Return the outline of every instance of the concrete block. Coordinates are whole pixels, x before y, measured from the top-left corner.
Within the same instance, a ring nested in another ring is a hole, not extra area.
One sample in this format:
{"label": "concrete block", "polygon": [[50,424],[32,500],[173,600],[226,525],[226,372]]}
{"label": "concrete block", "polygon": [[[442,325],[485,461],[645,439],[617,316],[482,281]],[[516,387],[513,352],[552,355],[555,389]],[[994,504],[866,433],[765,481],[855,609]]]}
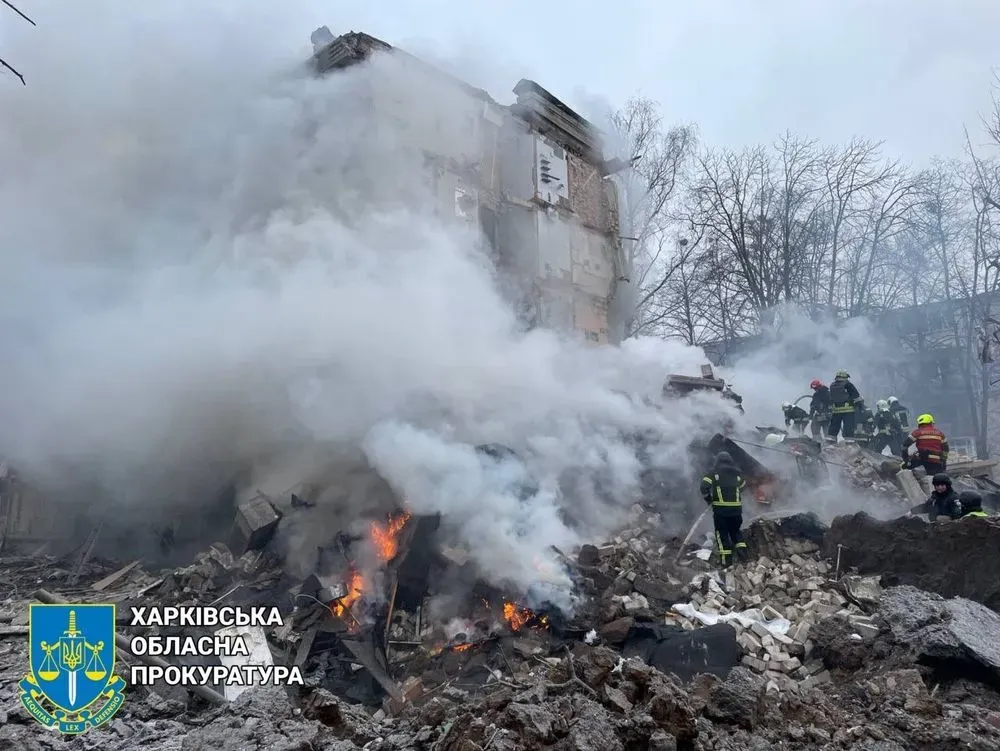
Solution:
{"label": "concrete block", "polygon": [[268,544],[276,531],[281,518],[280,514],[268,500],[262,496],[257,496],[238,505],[229,547],[233,554],[238,557],[251,550],[259,550]]}
{"label": "concrete block", "polygon": [[762,623],[754,621],[750,628],[757,636],[761,637],[762,641],[766,637],[770,638],[770,632]]}
{"label": "concrete block", "polygon": [[756,657],[750,655],[745,655],[740,662],[755,672],[762,673],[767,669],[767,663]]}
{"label": "concrete block", "polygon": [[870,624],[859,623],[854,625],[854,631],[860,635],[867,641],[875,639],[878,635],[880,630],[877,626]]}
{"label": "concrete block", "polygon": [[812,687],[831,682],[831,677],[829,671],[824,670],[806,679],[802,683],[803,687]]}

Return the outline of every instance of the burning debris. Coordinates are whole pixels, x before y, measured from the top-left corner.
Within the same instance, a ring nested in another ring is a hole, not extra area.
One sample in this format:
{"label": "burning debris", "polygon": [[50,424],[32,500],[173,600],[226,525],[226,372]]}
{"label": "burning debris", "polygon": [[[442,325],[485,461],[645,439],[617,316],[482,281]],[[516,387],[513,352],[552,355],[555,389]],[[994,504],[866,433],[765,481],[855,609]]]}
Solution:
{"label": "burning debris", "polygon": [[[524,592],[504,591],[480,579],[467,559],[440,544],[437,520],[404,509],[359,523],[357,534],[334,534],[317,573],[296,583],[266,546],[237,555],[217,542],[185,568],[147,574],[135,561],[121,568],[74,558],[0,560],[0,575],[15,593],[39,586],[62,591],[75,581],[96,599],[123,603],[194,604],[275,603],[283,613],[283,624],[261,633],[276,664],[300,666],[307,684],[297,697],[255,686],[191,725],[204,708],[178,688],[136,688],[120,719],[87,737],[126,750],[166,751],[172,738],[185,737],[183,749],[224,741],[236,718],[257,718],[244,743],[277,747],[305,737],[314,748],[437,749],[649,748],[732,749],[767,747],[908,748],[913,734],[941,747],[993,748],[1000,740],[1000,694],[974,676],[999,674],[1000,666],[977,629],[988,611],[978,606],[898,589],[847,568],[872,565],[866,548],[843,553],[844,525],[860,523],[845,517],[831,533],[811,514],[759,519],[745,529],[754,561],[719,574],[703,549],[663,535],[660,515],[636,504],[626,527],[602,545],[584,545],[572,556],[554,548],[581,603],[571,617],[554,606],[539,607]],[[0,611],[0,671],[22,672],[25,604],[11,596]],[[910,607],[959,614],[945,636],[904,620],[897,611]],[[0,740],[30,748],[37,726],[17,708],[0,731]],[[937,693],[927,691],[922,656],[939,653],[944,637],[955,659],[933,673]],[[932,546],[928,537],[908,541],[906,556],[920,558],[914,547]],[[258,502],[257,518],[269,525],[267,509]],[[119,658],[124,677],[133,656]],[[858,540],[885,540],[877,530]],[[295,511],[274,509],[282,521]]]}

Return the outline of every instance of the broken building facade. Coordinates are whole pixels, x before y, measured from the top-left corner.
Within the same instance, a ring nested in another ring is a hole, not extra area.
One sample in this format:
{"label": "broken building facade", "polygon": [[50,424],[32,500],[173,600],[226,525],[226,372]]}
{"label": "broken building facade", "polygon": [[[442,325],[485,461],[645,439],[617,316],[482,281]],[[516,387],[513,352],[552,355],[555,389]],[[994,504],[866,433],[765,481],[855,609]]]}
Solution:
{"label": "broken building facade", "polygon": [[604,159],[596,128],[534,81],[522,80],[515,86],[516,103],[503,107],[487,94],[364,33],[348,32],[317,48],[311,62],[318,75],[330,75],[390,52],[404,64],[405,80],[394,74],[396,67],[375,70],[363,83],[372,128],[421,151],[440,218],[478,228],[504,290],[526,328],[540,327],[579,335],[591,343],[614,343],[621,339],[621,323],[608,313],[619,279],[625,276],[619,229],[617,191],[609,176],[625,166],[621,161]]}

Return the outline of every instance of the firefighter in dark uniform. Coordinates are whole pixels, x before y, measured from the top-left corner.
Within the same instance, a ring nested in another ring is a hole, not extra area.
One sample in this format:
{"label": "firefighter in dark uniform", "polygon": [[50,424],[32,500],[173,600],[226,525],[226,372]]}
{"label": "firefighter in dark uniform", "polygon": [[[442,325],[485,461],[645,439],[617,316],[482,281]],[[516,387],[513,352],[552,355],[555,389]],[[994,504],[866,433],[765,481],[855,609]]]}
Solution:
{"label": "firefighter in dark uniform", "polygon": [[742,537],[742,491],[745,486],[745,482],[731,456],[728,452],[722,451],[717,454],[712,469],[702,478],[700,488],[704,501],[712,507],[716,539],[722,567],[728,566],[735,555],[742,562],[748,558],[747,546]]}
{"label": "firefighter in dark uniform", "polygon": [[861,403],[856,409],[856,418],[857,422],[856,433],[856,441],[860,444],[866,447],[870,447],[875,435],[876,428],[875,423],[875,416],[873,412]]}
{"label": "firefighter in dark uniform", "polygon": [[[934,424],[934,417],[929,414],[923,414],[917,417],[917,428],[908,434],[901,445],[904,453],[903,467],[915,468],[921,466],[925,469],[928,475],[933,475],[943,472],[947,469],[947,462],[949,451],[949,446],[946,436]],[[913,458],[908,457],[908,448],[915,445],[916,454]]]}
{"label": "firefighter in dark uniform", "polygon": [[989,514],[982,509],[982,497],[979,492],[972,490],[967,490],[959,494],[959,498],[961,518],[970,517],[977,518],[988,518]]}
{"label": "firefighter in dark uniform", "polygon": [[831,411],[832,415],[827,437],[829,441],[836,442],[838,434],[842,432],[845,441],[853,441],[856,427],[856,410],[859,405],[863,407],[863,400],[859,392],[850,380],[850,374],[842,370],[836,373],[834,380],[830,387]]}
{"label": "firefighter in dark uniform", "polygon": [[892,450],[895,455],[902,456],[902,444],[905,435],[909,430],[908,412],[907,408],[900,404],[896,396],[890,396],[887,401],[890,409],[898,424],[898,431],[893,435],[894,440]]}
{"label": "firefighter in dark uniform", "polygon": [[899,424],[895,416],[891,411],[888,402],[880,399],[876,404],[876,411],[874,415],[874,436],[869,445],[870,449],[881,454],[887,446],[895,453],[896,437],[900,431]]}
{"label": "firefighter in dark uniform", "polygon": [[786,427],[794,426],[795,432],[799,434],[804,434],[805,428],[809,421],[809,413],[805,410],[790,402],[783,402],[782,407]]}
{"label": "firefighter in dark uniform", "polygon": [[822,440],[828,429],[831,416],[830,393],[830,389],[818,379],[814,379],[810,384],[813,394],[809,407],[812,436],[814,440]]}

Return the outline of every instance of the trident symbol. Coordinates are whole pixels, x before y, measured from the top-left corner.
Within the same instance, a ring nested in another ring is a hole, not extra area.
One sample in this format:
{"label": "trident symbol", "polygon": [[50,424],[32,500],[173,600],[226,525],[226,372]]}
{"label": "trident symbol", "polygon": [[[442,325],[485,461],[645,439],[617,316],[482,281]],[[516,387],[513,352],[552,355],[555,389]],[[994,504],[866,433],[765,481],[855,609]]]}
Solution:
{"label": "trident symbol", "polygon": [[83,655],[84,639],[82,633],[76,628],[76,612],[72,609],[69,614],[69,627],[59,640],[60,650],[60,661],[68,674],[68,697],[71,709],[75,706],[77,693],[77,672],[83,662]]}

